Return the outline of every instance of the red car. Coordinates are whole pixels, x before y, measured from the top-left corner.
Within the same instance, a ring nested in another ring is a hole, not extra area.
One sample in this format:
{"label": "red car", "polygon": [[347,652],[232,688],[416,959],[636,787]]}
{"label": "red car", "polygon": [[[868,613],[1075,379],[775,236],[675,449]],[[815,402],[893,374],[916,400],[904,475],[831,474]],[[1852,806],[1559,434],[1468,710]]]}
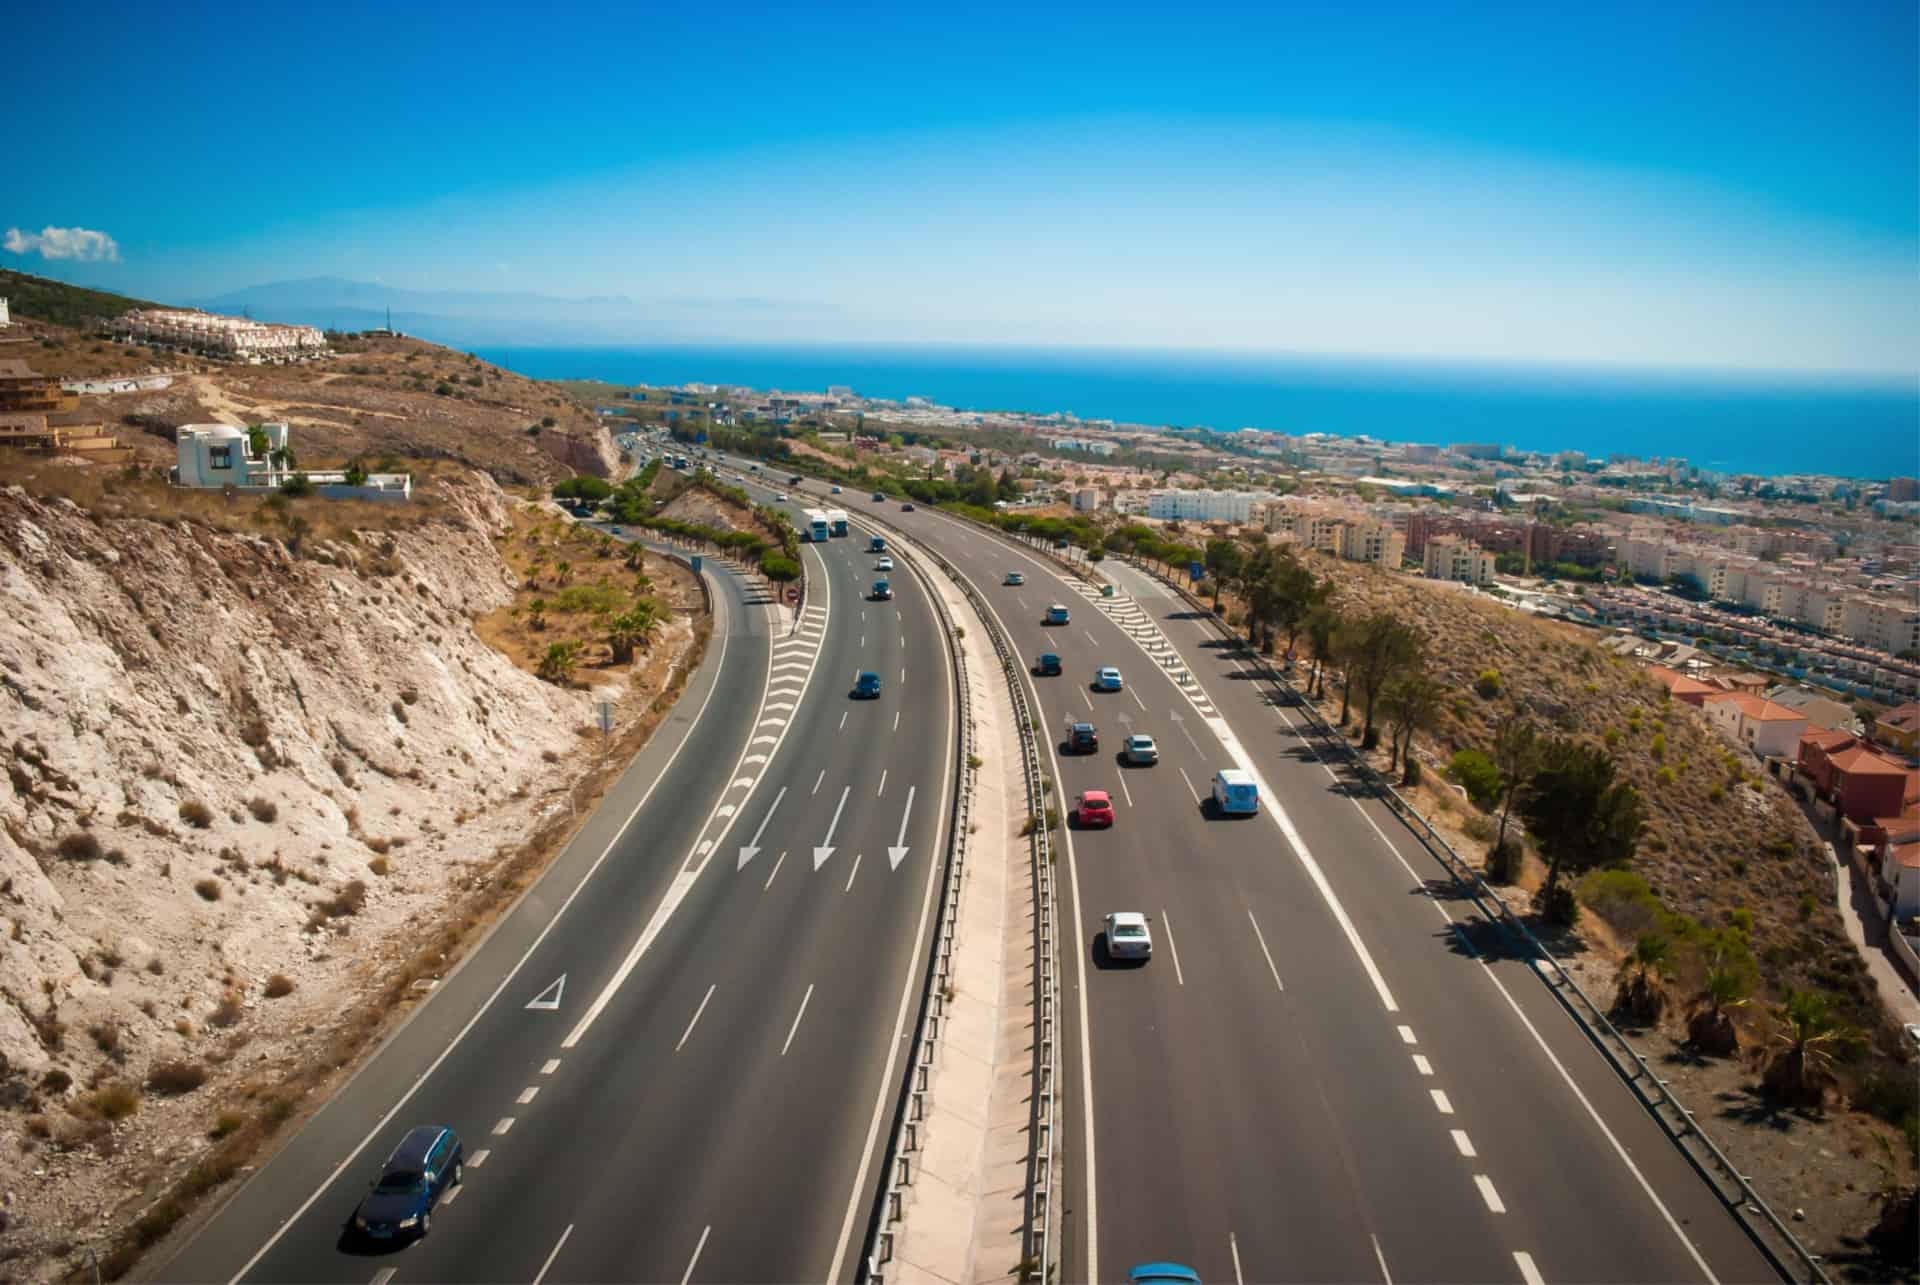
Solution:
{"label": "red car", "polygon": [[1079,826],[1104,828],[1113,826],[1115,816],[1109,793],[1101,790],[1090,790],[1080,794],[1075,815]]}

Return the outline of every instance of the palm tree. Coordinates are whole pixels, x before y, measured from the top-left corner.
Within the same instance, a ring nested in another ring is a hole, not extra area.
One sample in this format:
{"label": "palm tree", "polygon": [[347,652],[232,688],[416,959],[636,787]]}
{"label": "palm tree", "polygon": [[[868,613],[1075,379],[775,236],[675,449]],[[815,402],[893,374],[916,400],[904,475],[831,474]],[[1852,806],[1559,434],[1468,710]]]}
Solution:
{"label": "palm tree", "polygon": [[609,641],[616,663],[626,663],[631,660],[637,646],[644,646],[658,627],[660,618],[659,605],[652,600],[644,598],[636,601],[628,611],[612,619],[609,625]]}
{"label": "palm tree", "polygon": [[1717,952],[1706,975],[1704,988],[1697,998],[1698,1006],[1688,1023],[1688,1044],[1697,1051],[1712,1056],[1730,1056],[1738,1051],[1738,1033],[1729,1011],[1747,1004],[1748,977],[1746,970],[1732,966]]}
{"label": "palm tree", "polygon": [[1658,986],[1658,978],[1671,958],[1671,944],[1665,934],[1649,932],[1640,936],[1620,975],[1620,981],[1613,1008],[1614,1013],[1646,1026],[1656,1025],[1665,1007],[1665,996]]}
{"label": "palm tree", "polygon": [[561,560],[555,563],[556,580],[559,585],[565,586],[570,579],[572,572],[572,563],[567,560]]}
{"label": "palm tree", "polygon": [[545,599],[537,597],[529,603],[529,626],[536,631],[544,631],[546,622],[545,615],[548,605]]}
{"label": "palm tree", "polygon": [[1540,898],[1545,914],[1553,922],[1571,925],[1577,908],[1571,892],[1560,885],[1561,874],[1579,874],[1599,866],[1622,865],[1631,859],[1645,823],[1645,806],[1633,785],[1616,779],[1616,763],[1602,748],[1568,738],[1555,738],[1547,743],[1541,766],[1521,795],[1520,808],[1529,830],[1548,861],[1548,876]]}
{"label": "palm tree", "polygon": [[1762,1087],[1767,1096],[1781,1105],[1818,1109],[1834,1082],[1832,1049],[1850,1039],[1852,1034],[1832,1011],[1829,997],[1822,991],[1789,991],[1785,1002],[1774,1011],[1784,1027],[1774,1037],[1779,1047],[1763,1072]]}
{"label": "palm tree", "polygon": [[581,644],[577,641],[553,642],[539,663],[537,677],[562,686],[569,684],[577,664]]}

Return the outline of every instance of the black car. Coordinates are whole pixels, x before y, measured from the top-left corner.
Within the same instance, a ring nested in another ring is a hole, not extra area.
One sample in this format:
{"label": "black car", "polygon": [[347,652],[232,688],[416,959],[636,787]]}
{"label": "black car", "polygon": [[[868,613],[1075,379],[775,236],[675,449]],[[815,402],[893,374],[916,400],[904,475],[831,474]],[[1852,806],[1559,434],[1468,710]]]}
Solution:
{"label": "black car", "polygon": [[910,502],[906,502],[901,505],[901,510],[905,512],[911,512],[915,511],[915,505]]}
{"label": "black car", "polygon": [[1077,754],[1086,753],[1096,753],[1099,748],[1097,731],[1094,725],[1090,723],[1078,722],[1070,726],[1067,746],[1068,752]]}
{"label": "black car", "polygon": [[455,1131],[442,1126],[425,1126],[412,1129],[383,1165],[381,1173],[355,1211],[351,1225],[356,1234],[375,1241],[426,1237],[430,1228],[431,1211],[445,1194],[463,1180],[464,1147]]}
{"label": "black car", "polygon": [[1033,668],[1033,673],[1038,676],[1058,676],[1063,672],[1061,658],[1055,653],[1043,653],[1038,658]]}

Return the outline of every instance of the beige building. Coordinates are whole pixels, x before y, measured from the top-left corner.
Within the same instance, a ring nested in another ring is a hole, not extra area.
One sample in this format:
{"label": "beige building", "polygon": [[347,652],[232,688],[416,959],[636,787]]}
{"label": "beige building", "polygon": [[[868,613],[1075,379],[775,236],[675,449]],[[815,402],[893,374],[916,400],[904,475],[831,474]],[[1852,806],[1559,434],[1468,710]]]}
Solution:
{"label": "beige building", "polygon": [[1391,569],[1398,569],[1405,556],[1406,536],[1389,523],[1367,520],[1345,524],[1340,529],[1340,556],[1345,560],[1376,564]]}
{"label": "beige building", "polygon": [[1427,578],[1481,584],[1491,583],[1494,573],[1494,556],[1471,542],[1453,535],[1441,535],[1428,540],[1424,552],[1424,570]]}

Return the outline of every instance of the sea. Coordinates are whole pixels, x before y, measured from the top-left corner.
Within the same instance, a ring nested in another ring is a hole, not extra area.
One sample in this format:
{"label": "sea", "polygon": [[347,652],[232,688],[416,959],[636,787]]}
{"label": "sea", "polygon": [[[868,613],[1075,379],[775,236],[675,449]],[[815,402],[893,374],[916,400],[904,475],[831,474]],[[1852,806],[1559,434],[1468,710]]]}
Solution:
{"label": "sea", "polygon": [[1359,435],[1390,443],[1492,443],[1527,451],[1580,450],[1590,457],[1681,458],[1706,471],[1771,476],[1809,474],[1861,479],[1920,475],[1920,387],[1914,379],[1684,373],[1409,363],[1129,350],[903,346],[691,345],[487,348],[477,354],[529,377],[603,380],[618,385],[708,383],[796,393],[845,386],[863,396],[901,401],[916,396],[957,410],[1056,413],[1145,425]]}

